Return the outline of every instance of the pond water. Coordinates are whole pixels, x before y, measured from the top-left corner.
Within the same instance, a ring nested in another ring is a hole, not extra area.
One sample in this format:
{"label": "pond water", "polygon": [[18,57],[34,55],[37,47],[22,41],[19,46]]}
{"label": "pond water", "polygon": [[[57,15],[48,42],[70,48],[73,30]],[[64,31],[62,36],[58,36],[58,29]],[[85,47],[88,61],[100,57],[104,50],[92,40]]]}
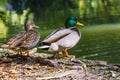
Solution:
{"label": "pond water", "polygon": [[[108,24],[110,25],[106,24],[108,25],[91,26],[89,28],[89,26],[85,28],[85,27],[81,29],[82,35],[81,40],[77,46],[72,49],[74,50],[73,53],[75,53],[78,57],[83,58],[98,60],[102,60],[106,61],[110,63],[120,63],[120,25],[118,24]],[[73,51],[71,50],[70,50],[71,52]]]}
{"label": "pond water", "polygon": [[[120,24],[104,24],[102,25],[86,26],[82,28],[80,28],[81,32],[82,32],[82,36],[80,42],[73,48],[67,51],[71,54],[74,55],[76,55],[76,57],[81,58],[83,58],[97,60],[103,60],[108,62],[109,63],[120,63]],[[54,30],[49,30],[43,31],[45,30],[40,30],[41,37],[41,41],[42,40]],[[2,44],[8,39],[0,39],[0,44]],[[45,52],[42,50],[37,50],[40,52]]]}

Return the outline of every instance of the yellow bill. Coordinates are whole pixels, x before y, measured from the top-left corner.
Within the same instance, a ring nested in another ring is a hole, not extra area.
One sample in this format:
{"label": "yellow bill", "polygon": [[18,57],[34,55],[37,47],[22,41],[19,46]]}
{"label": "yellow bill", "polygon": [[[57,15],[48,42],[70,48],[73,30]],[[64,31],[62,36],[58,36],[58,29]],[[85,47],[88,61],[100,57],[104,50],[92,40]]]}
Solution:
{"label": "yellow bill", "polygon": [[76,25],[83,26],[85,25],[83,24],[78,21],[77,21]]}

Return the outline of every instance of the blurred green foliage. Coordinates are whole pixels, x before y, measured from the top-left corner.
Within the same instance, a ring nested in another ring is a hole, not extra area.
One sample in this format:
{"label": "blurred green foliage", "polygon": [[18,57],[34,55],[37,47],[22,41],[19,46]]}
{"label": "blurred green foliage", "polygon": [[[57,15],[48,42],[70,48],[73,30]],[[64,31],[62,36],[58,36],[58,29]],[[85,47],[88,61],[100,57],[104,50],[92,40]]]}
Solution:
{"label": "blurred green foliage", "polygon": [[[120,0],[1,0],[0,3],[0,18],[6,23],[4,24],[15,25],[23,25],[25,20],[31,19],[35,21],[38,24],[42,26],[43,26],[44,29],[49,28],[56,28],[59,26],[63,26],[64,21],[66,17],[73,15],[75,16],[81,21],[88,25],[91,24],[111,23],[120,22],[120,18],[119,20],[120,14],[120,4],[119,6]],[[5,10],[1,10],[2,7]]]}

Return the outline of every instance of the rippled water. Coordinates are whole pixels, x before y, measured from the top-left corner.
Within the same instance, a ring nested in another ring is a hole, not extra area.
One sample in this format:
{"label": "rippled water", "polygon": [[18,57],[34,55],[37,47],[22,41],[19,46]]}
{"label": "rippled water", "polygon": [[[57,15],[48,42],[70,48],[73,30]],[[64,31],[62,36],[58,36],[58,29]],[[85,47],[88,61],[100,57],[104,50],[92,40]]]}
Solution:
{"label": "rippled water", "polygon": [[[120,24],[110,24],[112,25],[108,24],[110,25],[105,25],[93,26],[92,28],[92,26],[81,29],[82,35],[81,40],[77,46],[75,47],[74,48],[73,54],[74,52],[78,57],[90,59],[100,60],[104,60],[111,63],[120,63]],[[70,51],[72,51],[71,49]]]}

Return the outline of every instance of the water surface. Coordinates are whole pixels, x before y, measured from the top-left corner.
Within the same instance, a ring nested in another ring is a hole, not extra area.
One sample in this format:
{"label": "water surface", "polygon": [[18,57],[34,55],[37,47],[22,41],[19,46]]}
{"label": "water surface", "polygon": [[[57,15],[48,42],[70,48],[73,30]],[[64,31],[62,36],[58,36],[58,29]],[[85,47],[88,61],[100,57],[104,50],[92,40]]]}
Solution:
{"label": "water surface", "polygon": [[[68,51],[70,54],[75,55],[77,56],[75,57],[82,58],[97,60],[102,60],[106,61],[110,63],[120,63],[120,24],[104,24],[102,25],[97,25],[89,26],[85,26],[81,28],[79,28],[82,34],[82,36],[80,42],[73,48]],[[41,35],[41,41],[48,35],[53,31],[55,30],[53,29],[48,29],[50,30],[46,29],[48,30],[39,30],[39,31]],[[0,41],[0,45],[4,43],[7,39],[3,38],[1,38]],[[47,51],[39,50],[37,51],[40,52],[45,52]],[[7,35],[9,36],[10,35],[16,35],[11,32],[12,33]]]}

